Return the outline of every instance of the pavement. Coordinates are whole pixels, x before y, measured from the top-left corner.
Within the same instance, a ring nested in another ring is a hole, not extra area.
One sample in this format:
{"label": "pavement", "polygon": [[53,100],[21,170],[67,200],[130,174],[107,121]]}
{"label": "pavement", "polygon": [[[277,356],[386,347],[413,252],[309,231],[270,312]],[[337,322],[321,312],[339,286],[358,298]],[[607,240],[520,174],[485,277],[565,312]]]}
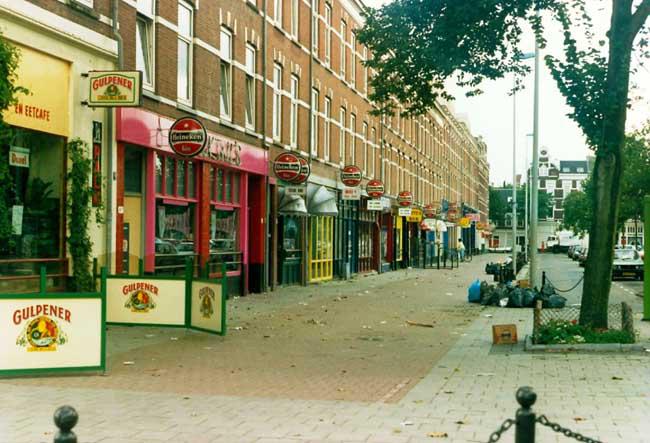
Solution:
{"label": "pavement", "polygon": [[[80,421],[75,429],[81,443],[147,443],[166,442],[209,443],[363,442],[367,443],[470,442],[488,441],[489,434],[514,415],[518,406],[513,395],[519,386],[532,385],[539,397],[533,409],[566,427],[606,442],[650,442],[650,423],[646,420],[650,404],[649,353],[573,354],[532,354],[523,352],[523,344],[494,346],[490,339],[493,324],[516,324],[520,339],[532,330],[532,309],[485,308],[466,304],[466,287],[475,277],[484,278],[484,263],[505,257],[495,254],[477,258],[457,270],[410,270],[305,288],[287,288],[270,295],[233,301],[230,335],[223,338],[166,329],[121,328],[109,330],[111,366],[107,375],[0,380],[0,443],[50,443],[53,438],[51,414],[58,405],[71,404],[79,411]],[[561,435],[537,425],[537,442],[567,441]],[[159,350],[156,372],[146,372],[154,348]],[[239,364],[245,376],[226,377],[227,370]],[[514,442],[512,428],[499,441]],[[135,364],[126,366],[119,360],[132,357]],[[405,320],[432,326],[410,326]],[[350,382],[347,378],[346,366],[354,376]]]}

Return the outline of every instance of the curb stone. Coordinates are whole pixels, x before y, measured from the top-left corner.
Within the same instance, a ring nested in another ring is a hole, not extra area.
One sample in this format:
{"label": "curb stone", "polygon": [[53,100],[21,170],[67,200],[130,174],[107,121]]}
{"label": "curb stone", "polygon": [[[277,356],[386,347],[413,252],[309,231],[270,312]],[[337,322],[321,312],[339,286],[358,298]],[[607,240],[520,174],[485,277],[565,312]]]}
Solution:
{"label": "curb stone", "polygon": [[524,351],[529,352],[615,352],[646,352],[646,346],[641,344],[604,343],[600,344],[595,343],[575,344],[539,345],[532,344],[532,336],[526,335],[524,343]]}

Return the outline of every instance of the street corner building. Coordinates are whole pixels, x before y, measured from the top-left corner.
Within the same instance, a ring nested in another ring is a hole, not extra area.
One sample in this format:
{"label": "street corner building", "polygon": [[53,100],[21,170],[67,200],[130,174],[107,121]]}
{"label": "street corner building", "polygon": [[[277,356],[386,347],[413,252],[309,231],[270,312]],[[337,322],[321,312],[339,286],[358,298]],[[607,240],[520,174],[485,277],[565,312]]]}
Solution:
{"label": "street corner building", "polygon": [[0,292],[29,292],[38,287],[40,268],[45,267],[48,288],[64,290],[73,266],[65,236],[72,228],[66,214],[67,172],[71,166],[66,154],[67,141],[78,138],[86,142],[93,167],[93,204],[103,215],[103,223],[89,226],[94,258],[112,274],[165,276],[183,274],[191,262],[195,274],[208,278],[227,277],[230,296],[266,291],[280,285],[309,284],[364,273],[424,266],[439,254],[456,248],[460,237],[468,250],[481,251],[489,234],[487,145],[442,102],[419,117],[371,115],[370,72],[363,61],[372,55],[355,40],[366,5],[357,0],[219,0],[199,2],[180,0],[0,0],[0,27],[4,38],[21,51],[17,84],[30,90],[3,117],[17,131],[9,146],[3,146],[1,162],[6,162],[16,191],[5,204],[10,208],[14,245],[0,254]]}

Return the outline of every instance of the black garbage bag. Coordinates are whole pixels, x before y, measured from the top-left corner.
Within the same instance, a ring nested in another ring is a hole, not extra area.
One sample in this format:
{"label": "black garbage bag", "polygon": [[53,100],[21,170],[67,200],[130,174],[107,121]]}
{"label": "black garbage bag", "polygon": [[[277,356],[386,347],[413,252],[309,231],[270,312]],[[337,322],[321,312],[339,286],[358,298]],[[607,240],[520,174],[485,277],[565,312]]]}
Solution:
{"label": "black garbage bag", "polygon": [[526,307],[534,307],[535,303],[535,293],[530,289],[523,289],[523,306]]}
{"label": "black garbage bag", "polygon": [[519,308],[524,307],[524,294],[523,290],[519,288],[514,288],[508,295],[508,307],[514,307]]}
{"label": "black garbage bag", "polygon": [[549,282],[545,282],[543,286],[542,285],[541,293],[547,296],[550,296],[557,293],[553,285]]}
{"label": "black garbage bag", "polygon": [[487,305],[498,306],[500,299],[506,297],[504,289],[501,287],[490,286],[484,295],[481,300],[481,305]]}
{"label": "black garbage bag", "polygon": [[480,294],[482,299],[484,295],[490,288],[491,287],[489,283],[485,281],[482,281],[480,284]]}
{"label": "black garbage bag", "polygon": [[549,297],[548,304],[548,308],[555,309],[561,309],[565,307],[567,299],[564,297],[560,295],[554,294]]}

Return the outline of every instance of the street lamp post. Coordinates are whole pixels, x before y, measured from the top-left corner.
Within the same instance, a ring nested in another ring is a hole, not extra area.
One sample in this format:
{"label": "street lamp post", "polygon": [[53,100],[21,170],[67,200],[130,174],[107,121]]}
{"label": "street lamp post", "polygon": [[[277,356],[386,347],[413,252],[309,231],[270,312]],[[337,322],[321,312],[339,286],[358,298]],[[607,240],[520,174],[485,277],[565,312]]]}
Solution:
{"label": "street lamp post", "polygon": [[[539,170],[539,98],[540,58],[540,49],[538,41],[536,37],[535,46],[535,58],[534,111],[533,152],[531,182],[531,220],[530,225],[531,229],[530,236],[531,249],[530,254],[529,281],[531,287],[535,287],[537,280],[537,269],[538,265],[537,246],[538,210],[538,188],[539,184],[538,180]],[[539,15],[539,9],[536,13]]]}
{"label": "street lamp post", "polygon": [[[528,238],[529,234],[529,208],[530,182],[531,184],[530,175],[531,171],[529,167],[528,158],[528,143],[526,143],[525,152],[525,167],[526,181],[525,204],[525,226],[524,249],[524,255],[526,263],[529,257],[528,248],[530,243]],[[527,134],[528,137],[532,137],[533,134]]]}

